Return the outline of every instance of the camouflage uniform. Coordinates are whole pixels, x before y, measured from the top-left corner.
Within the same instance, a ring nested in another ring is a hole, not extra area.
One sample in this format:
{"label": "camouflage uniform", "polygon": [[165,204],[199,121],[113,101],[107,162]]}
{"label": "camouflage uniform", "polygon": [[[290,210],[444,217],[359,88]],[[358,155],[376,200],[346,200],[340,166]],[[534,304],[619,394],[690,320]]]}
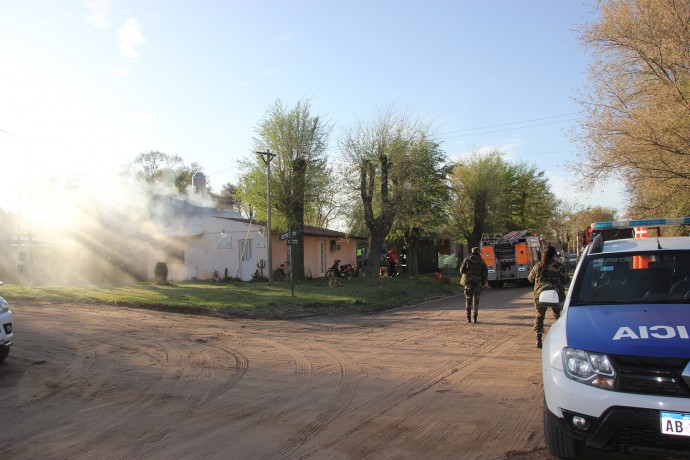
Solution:
{"label": "camouflage uniform", "polygon": [[[538,300],[541,293],[546,290],[557,290],[560,303],[565,299],[565,289],[564,285],[569,279],[566,273],[564,265],[553,258],[550,262],[543,266],[541,261],[533,267],[528,276],[528,280],[534,284],[534,302],[536,313],[534,324],[534,330],[538,336],[538,344],[543,330],[544,322],[547,306],[540,306]],[[552,307],[552,309],[555,319],[559,318],[562,306]]]}
{"label": "camouflage uniform", "polygon": [[460,268],[461,280],[464,286],[464,291],[466,298],[466,310],[468,323],[471,322],[472,307],[474,307],[474,323],[477,323],[478,310],[480,294],[482,286],[486,285],[488,281],[488,269],[486,263],[483,261],[478,248],[473,248],[472,254],[464,259]]}

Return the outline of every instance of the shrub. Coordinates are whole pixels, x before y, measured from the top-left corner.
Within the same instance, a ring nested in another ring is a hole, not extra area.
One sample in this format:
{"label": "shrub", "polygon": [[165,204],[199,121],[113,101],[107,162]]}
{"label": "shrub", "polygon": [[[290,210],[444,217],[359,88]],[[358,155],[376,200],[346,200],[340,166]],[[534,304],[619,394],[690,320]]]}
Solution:
{"label": "shrub", "polygon": [[166,284],[168,275],[168,265],[164,262],[157,262],[154,269],[154,273],[156,280],[156,284]]}

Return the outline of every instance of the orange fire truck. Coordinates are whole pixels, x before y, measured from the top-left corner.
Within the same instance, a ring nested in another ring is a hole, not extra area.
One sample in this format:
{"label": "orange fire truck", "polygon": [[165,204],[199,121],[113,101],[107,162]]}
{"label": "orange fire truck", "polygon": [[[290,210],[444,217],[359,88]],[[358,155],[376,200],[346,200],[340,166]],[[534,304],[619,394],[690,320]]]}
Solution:
{"label": "orange fire truck", "polygon": [[527,277],[533,265],[539,262],[545,244],[540,236],[532,235],[528,230],[517,230],[501,236],[492,236],[484,235],[481,242],[481,255],[488,268],[488,282],[491,287],[501,287],[507,282],[527,281]]}

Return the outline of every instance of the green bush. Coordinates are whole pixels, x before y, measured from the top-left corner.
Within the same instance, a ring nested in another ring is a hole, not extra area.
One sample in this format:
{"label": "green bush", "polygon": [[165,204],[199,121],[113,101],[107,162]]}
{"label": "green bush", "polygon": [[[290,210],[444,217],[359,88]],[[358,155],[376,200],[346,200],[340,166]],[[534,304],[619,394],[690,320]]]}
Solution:
{"label": "green bush", "polygon": [[168,275],[168,265],[164,262],[157,262],[154,269],[154,273],[156,280],[156,284],[166,284]]}

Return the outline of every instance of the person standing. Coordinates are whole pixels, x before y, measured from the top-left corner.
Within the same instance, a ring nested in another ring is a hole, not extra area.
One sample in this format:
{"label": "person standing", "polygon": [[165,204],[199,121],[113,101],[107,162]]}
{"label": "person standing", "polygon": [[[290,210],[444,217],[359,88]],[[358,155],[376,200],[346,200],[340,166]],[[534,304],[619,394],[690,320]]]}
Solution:
{"label": "person standing", "polygon": [[551,307],[555,320],[560,317],[563,302],[565,298],[565,285],[569,279],[563,264],[556,259],[557,251],[553,246],[549,246],[542,256],[542,260],[533,266],[528,276],[528,280],[534,284],[534,305],[536,310],[536,314],[534,324],[534,330],[537,338],[536,347],[542,349],[542,336],[546,311],[548,307],[540,305],[539,301],[539,297],[542,292],[546,290],[554,290],[558,293],[559,305]]}
{"label": "person standing", "polygon": [[470,256],[466,257],[463,261],[460,268],[461,279],[460,282],[464,287],[464,293],[466,297],[466,310],[468,323],[472,323],[472,309],[474,309],[473,314],[474,323],[477,323],[478,312],[481,289],[488,285],[488,269],[486,264],[482,259],[479,247],[474,247],[471,252]]}
{"label": "person standing", "polygon": [[397,264],[398,262],[397,249],[393,248],[387,253],[388,271],[389,277],[397,276]]}

